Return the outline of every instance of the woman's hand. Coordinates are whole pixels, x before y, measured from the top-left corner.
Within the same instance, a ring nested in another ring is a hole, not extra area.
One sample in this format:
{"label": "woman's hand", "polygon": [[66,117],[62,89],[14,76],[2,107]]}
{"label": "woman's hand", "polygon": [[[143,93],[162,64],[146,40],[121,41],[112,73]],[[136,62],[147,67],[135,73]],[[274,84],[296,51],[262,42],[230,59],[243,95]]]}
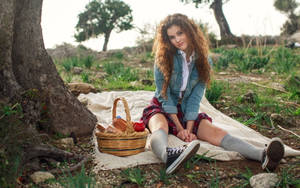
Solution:
{"label": "woman's hand", "polygon": [[188,142],[190,142],[197,139],[197,136],[195,134],[191,133],[189,133],[188,137],[183,141]]}
{"label": "woman's hand", "polygon": [[190,133],[189,132],[188,130],[184,129],[182,129],[182,130],[178,132],[177,137],[184,141],[188,138]]}

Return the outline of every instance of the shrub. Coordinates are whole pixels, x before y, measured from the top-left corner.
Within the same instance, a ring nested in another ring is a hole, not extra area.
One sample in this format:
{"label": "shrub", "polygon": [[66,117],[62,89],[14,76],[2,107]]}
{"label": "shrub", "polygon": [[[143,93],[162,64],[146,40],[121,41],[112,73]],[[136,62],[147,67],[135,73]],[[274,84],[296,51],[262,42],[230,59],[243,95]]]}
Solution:
{"label": "shrub", "polygon": [[121,52],[117,52],[113,54],[113,58],[114,57],[120,60],[124,57],[124,54]]}
{"label": "shrub", "polygon": [[213,82],[212,80],[211,87],[206,90],[206,95],[205,95],[208,101],[213,104],[217,103],[217,102],[223,93],[224,93],[225,87],[223,82],[218,82],[214,80]]}
{"label": "shrub", "polygon": [[105,72],[109,75],[110,75],[110,77],[109,79],[125,81],[135,81],[139,79],[138,74],[138,70],[135,70],[129,67],[125,67],[124,64],[123,64],[119,62],[116,63],[112,62],[107,62],[109,63],[105,63],[103,67],[104,67]]}
{"label": "shrub", "polygon": [[85,72],[82,72],[81,75],[82,81],[86,83],[89,83],[90,82],[89,78],[89,74]]}
{"label": "shrub", "polygon": [[89,67],[90,69],[94,61],[94,57],[89,55],[90,56],[88,56],[83,59],[82,60],[85,67],[89,69]]}
{"label": "shrub", "polygon": [[278,73],[288,73],[292,71],[300,60],[300,58],[293,54],[292,51],[283,47],[279,47],[274,53],[274,61],[269,68],[270,69]]}

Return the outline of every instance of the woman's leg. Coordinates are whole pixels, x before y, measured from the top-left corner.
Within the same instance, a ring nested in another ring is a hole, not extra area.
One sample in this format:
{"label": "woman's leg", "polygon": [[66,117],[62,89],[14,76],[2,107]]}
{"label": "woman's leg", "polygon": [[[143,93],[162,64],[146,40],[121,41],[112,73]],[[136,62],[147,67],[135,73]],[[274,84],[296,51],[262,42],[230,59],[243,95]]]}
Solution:
{"label": "woman's leg", "polygon": [[200,140],[203,140],[217,146],[220,146],[226,150],[239,152],[242,155],[246,158],[259,161],[262,161],[263,157],[263,149],[259,149],[248,143],[227,133],[227,132],[215,126],[213,126],[211,122],[205,119],[200,122],[198,129],[197,136]]}
{"label": "woman's leg", "polygon": [[212,125],[212,124],[209,120],[205,119],[202,119],[199,124],[197,134],[197,138],[199,138],[201,140],[206,141],[213,145],[218,146],[220,146],[222,140],[227,133],[227,132],[217,127]]}
{"label": "woman's leg", "polygon": [[151,117],[149,121],[148,126],[151,132],[150,143],[152,150],[156,156],[160,158],[162,161],[166,163],[167,158],[167,154],[166,149],[168,145],[168,123],[164,115],[160,113],[157,113]]}
{"label": "woman's leg", "polygon": [[262,162],[262,167],[264,170],[267,169],[271,171],[275,170],[281,160],[284,156],[284,144],[280,138],[273,138],[265,149],[261,149],[254,146],[240,139],[230,135],[225,131],[217,127],[213,126],[211,122],[203,118],[200,123],[198,128],[197,135],[198,138],[205,141],[217,146],[220,146],[226,150],[238,152],[246,158]]}
{"label": "woman's leg", "polygon": [[166,174],[170,174],[174,172],[178,169],[197,152],[200,146],[199,142],[195,140],[195,141],[189,143],[188,145],[180,147],[170,148],[168,146],[168,131],[169,127],[168,122],[166,118],[163,114],[159,113],[157,113],[150,118],[148,125],[152,133],[150,142],[152,150],[156,156],[160,158],[166,165]]}

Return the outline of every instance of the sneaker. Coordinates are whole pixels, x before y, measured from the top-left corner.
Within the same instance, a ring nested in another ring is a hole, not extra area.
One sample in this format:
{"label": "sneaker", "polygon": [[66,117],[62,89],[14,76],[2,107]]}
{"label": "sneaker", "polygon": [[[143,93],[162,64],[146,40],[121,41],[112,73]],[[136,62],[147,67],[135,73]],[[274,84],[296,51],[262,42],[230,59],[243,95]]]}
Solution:
{"label": "sneaker", "polygon": [[200,146],[200,145],[199,141],[195,140],[186,145],[180,147],[172,148],[168,148],[167,146],[167,153],[166,170],[166,174],[170,174],[175,172],[176,171],[188,160],[195,155],[198,150]]}
{"label": "sneaker", "polygon": [[272,138],[271,141],[267,147],[264,152],[264,155],[262,163],[262,169],[272,171],[276,169],[276,168],[279,164],[281,160],[284,156],[284,145],[281,139],[279,138]]}

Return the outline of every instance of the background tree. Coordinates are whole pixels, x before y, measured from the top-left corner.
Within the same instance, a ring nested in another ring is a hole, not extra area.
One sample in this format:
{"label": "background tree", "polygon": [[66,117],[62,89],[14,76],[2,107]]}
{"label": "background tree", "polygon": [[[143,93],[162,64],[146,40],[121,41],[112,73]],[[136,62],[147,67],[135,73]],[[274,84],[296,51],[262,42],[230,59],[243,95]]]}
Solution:
{"label": "background tree", "polygon": [[221,40],[228,39],[236,37],[232,34],[228,23],[223,12],[223,7],[222,9],[223,3],[224,3],[230,1],[228,0],[219,0],[180,0],[181,2],[190,3],[194,3],[197,9],[200,3],[201,4],[210,4],[210,8],[213,9],[216,21],[217,21],[220,31]]}
{"label": "background tree", "polygon": [[86,10],[79,14],[79,20],[76,26],[77,34],[75,34],[75,39],[79,42],[87,40],[93,37],[97,37],[102,34],[104,34],[105,42],[104,40],[103,51],[107,51],[107,46],[111,32],[115,29],[119,32],[133,28],[132,22],[133,18],[131,13],[132,11],[130,7],[122,1],[118,0],[106,0],[104,3],[100,0],[94,0],[85,6]]}
{"label": "background tree", "polygon": [[280,11],[281,12],[287,15],[288,19],[284,24],[282,28],[281,27],[282,34],[285,34],[290,35],[294,33],[299,29],[300,29],[300,15],[296,15],[295,11],[297,8],[299,4],[295,1],[297,0],[275,0],[274,3],[274,7]]}
{"label": "background tree", "polygon": [[[95,116],[84,106],[80,103],[74,95],[69,92],[59,75],[51,58],[45,49],[42,35],[41,20],[42,0],[0,0],[0,91],[0,176],[10,178],[15,182],[16,177],[10,175],[7,171],[12,170],[21,166],[35,157],[41,156],[55,155],[55,150],[43,150],[42,147],[34,147],[41,144],[41,133],[59,133],[65,135],[75,134],[76,136],[85,135],[91,136],[97,120]],[[9,157],[13,155],[17,156],[20,163],[12,163]],[[16,113],[21,114],[10,119],[11,115]],[[66,156],[76,156],[69,153],[62,153]],[[18,151],[25,151],[20,153],[12,149],[18,147]],[[1,178],[0,183],[7,180],[6,178]]]}

